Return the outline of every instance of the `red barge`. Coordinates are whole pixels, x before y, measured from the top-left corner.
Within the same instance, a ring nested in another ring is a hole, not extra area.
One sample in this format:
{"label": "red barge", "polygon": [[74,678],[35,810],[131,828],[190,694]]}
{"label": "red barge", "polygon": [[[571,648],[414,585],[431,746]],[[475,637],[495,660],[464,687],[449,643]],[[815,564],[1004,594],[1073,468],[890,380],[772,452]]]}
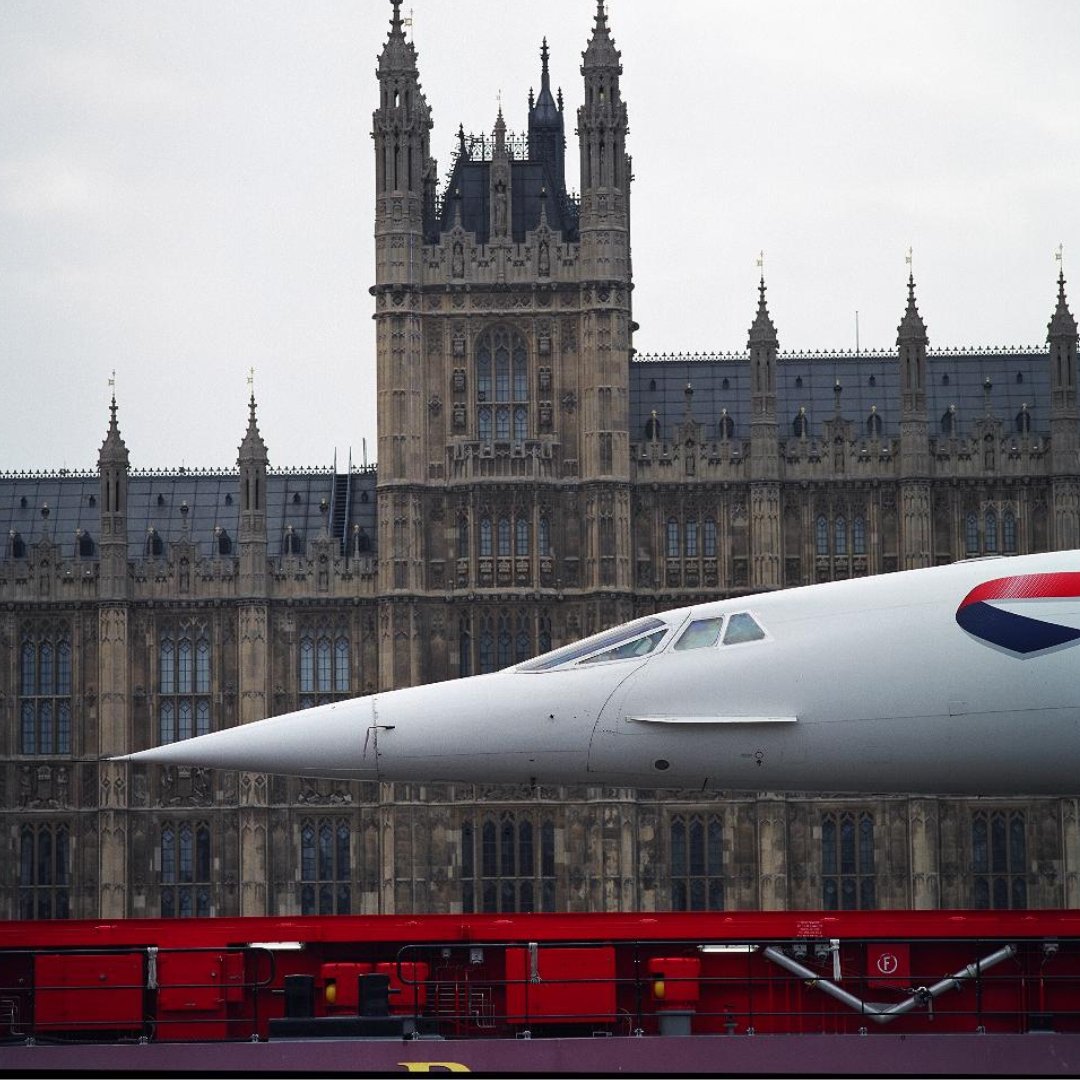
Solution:
{"label": "red barge", "polygon": [[270,917],[157,920],[0,922],[0,1074],[26,1076],[39,1072],[91,1075],[491,1073],[786,1075],[1075,1075],[1080,1073],[1080,911],[877,911]]}

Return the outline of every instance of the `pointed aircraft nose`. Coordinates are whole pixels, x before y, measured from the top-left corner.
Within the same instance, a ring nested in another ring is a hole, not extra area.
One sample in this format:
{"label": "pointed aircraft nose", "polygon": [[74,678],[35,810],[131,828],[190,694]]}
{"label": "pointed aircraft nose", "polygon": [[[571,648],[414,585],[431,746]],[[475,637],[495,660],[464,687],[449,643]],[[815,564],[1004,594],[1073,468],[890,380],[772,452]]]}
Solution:
{"label": "pointed aircraft nose", "polygon": [[358,698],[328,704],[250,723],[123,756],[115,760],[153,764],[176,765],[356,780],[377,780],[372,698]]}

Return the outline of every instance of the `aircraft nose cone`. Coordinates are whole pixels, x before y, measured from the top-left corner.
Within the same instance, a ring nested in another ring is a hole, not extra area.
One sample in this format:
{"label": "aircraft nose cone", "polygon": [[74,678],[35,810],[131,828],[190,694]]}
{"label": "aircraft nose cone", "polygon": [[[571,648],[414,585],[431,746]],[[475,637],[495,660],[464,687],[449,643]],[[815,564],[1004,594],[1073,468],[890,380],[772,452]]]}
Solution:
{"label": "aircraft nose cone", "polygon": [[363,780],[377,779],[375,747],[369,736],[373,721],[371,698],[357,698],[281,715],[136,753],[120,759],[143,763],[202,767],[318,777]]}

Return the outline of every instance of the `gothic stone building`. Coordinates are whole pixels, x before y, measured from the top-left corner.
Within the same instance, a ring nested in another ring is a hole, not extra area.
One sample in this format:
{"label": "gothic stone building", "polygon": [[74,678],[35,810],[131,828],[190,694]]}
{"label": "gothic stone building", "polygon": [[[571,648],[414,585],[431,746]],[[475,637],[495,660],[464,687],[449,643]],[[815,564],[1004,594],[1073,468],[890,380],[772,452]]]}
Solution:
{"label": "gothic stone building", "polygon": [[1080,831],[1075,798],[803,797],[751,792],[346,783],[110,762],[112,755],[328,700],[494,669],[637,615],[696,601],[986,555],[1080,546],[1076,328],[1060,277],[1046,347],[1020,351],[931,350],[910,278],[895,351],[860,355],[780,353],[762,282],[745,353],[635,357],[632,346],[629,161],[620,62],[601,4],[583,57],[584,101],[576,117],[582,191],[572,198],[564,181],[565,114],[550,85],[545,45],[539,95],[529,97],[527,136],[509,135],[500,112],[490,139],[460,137],[449,180],[440,189],[429,147],[430,115],[397,3],[378,66],[378,103],[374,112],[378,470],[271,470],[252,401],[235,472],[132,470],[114,402],[96,473],[3,476],[0,485],[0,804],[0,917],[118,917],[142,915],[790,907],[1080,906]]}

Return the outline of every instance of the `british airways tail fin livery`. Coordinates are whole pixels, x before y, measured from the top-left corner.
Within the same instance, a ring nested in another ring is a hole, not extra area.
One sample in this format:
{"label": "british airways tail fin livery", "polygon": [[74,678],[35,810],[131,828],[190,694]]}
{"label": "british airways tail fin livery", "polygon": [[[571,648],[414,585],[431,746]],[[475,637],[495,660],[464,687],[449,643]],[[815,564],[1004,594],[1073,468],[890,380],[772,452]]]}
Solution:
{"label": "british airways tail fin livery", "polygon": [[650,615],[496,673],[409,688],[329,704],[134,753],[121,760],[346,779],[614,785],[812,792],[963,794],[1075,794],[1080,792],[1080,551],[985,559],[705,603]]}

